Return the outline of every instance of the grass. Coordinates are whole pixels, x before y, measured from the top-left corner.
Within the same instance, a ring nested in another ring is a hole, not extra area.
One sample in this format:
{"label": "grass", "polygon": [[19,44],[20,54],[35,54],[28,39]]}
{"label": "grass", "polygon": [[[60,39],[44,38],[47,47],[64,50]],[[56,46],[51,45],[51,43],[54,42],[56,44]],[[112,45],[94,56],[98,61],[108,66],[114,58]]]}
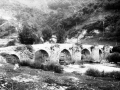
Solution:
{"label": "grass", "polygon": [[104,71],[101,72],[95,69],[88,69],[85,74],[90,76],[99,77],[107,77],[112,78],[118,80],[120,80],[120,71],[104,72]]}

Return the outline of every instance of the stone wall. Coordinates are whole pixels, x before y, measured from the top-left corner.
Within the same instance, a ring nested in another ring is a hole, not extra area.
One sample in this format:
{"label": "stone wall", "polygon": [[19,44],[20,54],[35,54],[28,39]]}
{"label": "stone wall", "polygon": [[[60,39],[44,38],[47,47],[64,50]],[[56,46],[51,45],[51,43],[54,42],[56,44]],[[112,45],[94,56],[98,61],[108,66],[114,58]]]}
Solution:
{"label": "stone wall", "polygon": [[[6,53],[10,55],[15,55],[19,58],[20,62],[24,61],[32,63],[32,62],[39,61],[42,63],[55,63],[59,64],[61,59],[62,62],[70,63],[68,64],[72,63],[75,63],[81,61],[82,59],[85,60],[85,59],[92,60],[96,62],[100,62],[101,60],[101,56],[105,56],[103,54],[103,52],[106,52],[104,48],[103,50],[103,44],[102,46],[100,45],[95,46],[89,45],[85,45],[69,44],[38,44],[34,45],[30,45],[28,47],[28,45],[12,46],[4,48],[0,48],[0,54],[2,53]],[[107,53],[109,53],[109,51],[108,51],[107,50]],[[108,50],[110,50],[111,49],[107,49]],[[113,46],[109,47],[110,48]]]}

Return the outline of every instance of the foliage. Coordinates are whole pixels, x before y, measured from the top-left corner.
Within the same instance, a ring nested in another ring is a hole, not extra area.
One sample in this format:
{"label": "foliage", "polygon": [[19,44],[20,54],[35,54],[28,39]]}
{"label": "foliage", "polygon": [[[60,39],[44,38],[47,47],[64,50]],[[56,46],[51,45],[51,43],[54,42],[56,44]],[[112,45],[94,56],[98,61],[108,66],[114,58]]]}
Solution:
{"label": "foliage", "polygon": [[47,40],[48,42],[51,37],[52,37],[52,33],[51,29],[47,29],[49,28],[45,29],[42,31],[43,38],[46,43]]}
{"label": "foliage", "polygon": [[64,29],[62,28],[58,28],[57,33],[57,43],[64,43],[66,37],[66,33]]}
{"label": "foliage", "polygon": [[[112,35],[115,36],[119,36],[120,30],[120,16],[117,12],[116,14],[110,15],[106,17],[105,18],[105,27],[111,27],[110,30],[111,33],[112,31]],[[112,19],[111,20],[111,18],[112,18]]]}
{"label": "foliage", "polygon": [[85,74],[90,76],[99,77],[101,76],[101,72],[95,69],[88,69]]}
{"label": "foliage", "polygon": [[15,33],[16,31],[14,26],[4,26],[6,27],[2,26],[4,27],[0,27],[0,38],[4,38],[5,36],[9,36],[11,34]]}
{"label": "foliage", "polygon": [[[40,35],[43,31],[43,37],[45,40],[46,42],[51,36],[51,32],[56,34],[57,35],[59,40],[57,41],[60,43],[64,42],[64,39],[61,39],[61,36],[57,34],[61,33],[59,34],[66,32],[70,31],[70,32],[69,36],[71,37],[75,35],[79,30],[76,30],[76,32],[73,32],[71,33],[72,30],[69,29],[72,29],[78,25],[81,25],[93,15],[96,13],[99,13],[99,9],[101,9],[104,4],[104,6],[108,4],[109,3],[105,1],[108,1],[112,2],[112,0],[96,0],[92,2],[90,1],[92,0],[88,0],[86,1],[81,3],[81,1],[77,0],[76,1],[72,0],[68,1],[69,0],[61,1],[59,0],[55,1],[53,0],[52,3],[50,3],[48,4],[48,8],[52,11],[49,13],[45,13],[42,11],[38,9],[34,8],[24,7],[20,5],[18,5],[15,9],[11,7],[12,9],[17,11],[17,14],[15,16],[20,23],[22,23],[26,22],[30,24],[30,26],[35,26],[37,30],[37,34],[39,30]],[[85,28],[89,29],[89,32],[92,29],[98,29],[103,30],[102,26],[102,22],[100,21],[99,23],[99,21],[95,23],[97,24],[93,24],[89,26],[85,26]],[[34,40],[29,40],[31,41],[26,43],[32,43],[33,45]],[[50,27],[50,30],[46,30],[47,27]],[[118,1],[113,1],[115,2],[119,1],[117,0]],[[49,34],[49,37],[45,37],[48,36]],[[65,38],[67,37],[62,36]],[[95,26],[95,27],[92,26],[96,25]],[[60,26],[60,30],[59,28]],[[105,5],[104,3],[105,2]]]}
{"label": "foliage", "polygon": [[50,70],[52,70],[57,73],[62,73],[63,71],[63,69],[60,65],[50,64],[49,67]]}
{"label": "foliage", "polygon": [[103,22],[98,20],[99,21],[97,21],[94,23],[87,25],[84,26],[83,29],[87,29],[88,32],[93,31],[91,30],[97,29],[101,31],[105,30],[103,29],[104,27],[103,26]]}
{"label": "foliage", "polygon": [[[115,14],[106,16],[105,19],[105,26],[111,25],[115,25],[115,23],[117,23],[119,21],[120,17],[118,13]],[[112,18],[112,19],[111,20],[111,18]]]}
{"label": "foliage", "polygon": [[113,78],[119,80],[120,80],[120,71],[118,71],[106,72],[102,71],[102,72],[95,69],[88,69],[85,74],[90,76],[99,77],[108,77]]}
{"label": "foliage", "polygon": [[120,6],[120,0],[106,0],[104,4],[105,11],[106,10],[120,10],[119,8]]}
{"label": "foliage", "polygon": [[29,45],[32,44],[36,43],[40,41],[39,36],[34,32],[37,31],[36,28],[25,25],[23,28],[23,30],[19,32],[19,41],[23,44]]}
{"label": "foliage", "polygon": [[120,63],[120,54],[116,52],[113,53],[109,55],[108,55],[106,59],[110,62],[114,62],[116,65],[119,61]]}
{"label": "foliage", "polygon": [[20,66],[29,66],[30,64],[30,62],[26,61],[21,61],[20,64]]}
{"label": "foliage", "polygon": [[112,49],[112,53],[116,53],[114,52],[120,53],[120,46],[114,46]]}
{"label": "foliage", "polygon": [[106,11],[111,13],[113,14],[108,14],[110,15],[106,16],[104,22],[105,20],[104,29],[107,27],[108,28],[110,33],[108,33],[108,38],[109,36],[114,38],[118,41],[120,41],[120,36],[119,38],[120,30],[120,15],[119,11],[120,9],[119,8],[120,4],[120,0],[100,0],[99,2],[101,3],[103,7],[102,8]]}
{"label": "foliage", "polygon": [[24,61],[20,62],[21,67],[22,66],[26,66],[37,69],[41,69],[47,71],[54,71],[56,73],[62,73],[63,71],[63,70],[62,66],[55,64],[45,64],[38,62],[40,61],[36,61],[32,63],[31,63],[27,61]]}
{"label": "foliage", "polygon": [[[73,31],[69,29],[71,29],[76,26],[76,25],[81,24],[89,18],[91,14],[95,12],[95,10],[99,8],[99,4],[93,3],[87,4],[89,5],[85,4],[87,5],[82,5],[83,7],[81,8],[79,4],[75,4],[80,1],[68,2],[67,1],[63,2],[59,1],[54,4],[50,4],[49,7],[54,10],[56,10],[56,13],[52,12],[50,14],[48,18],[45,23],[50,27],[51,27],[51,28],[53,31],[54,32],[57,34],[59,40],[57,41],[60,43],[64,42],[64,39],[61,39],[61,35],[60,37],[59,33],[61,34],[66,33],[70,30],[69,35],[74,35],[70,32]],[[65,37],[64,36],[63,34],[63,37],[64,38],[67,38]],[[66,6],[66,7],[64,6],[65,4]],[[72,12],[70,11],[73,10]],[[58,5],[59,3],[59,7]],[[71,3],[73,4],[70,4]]]}

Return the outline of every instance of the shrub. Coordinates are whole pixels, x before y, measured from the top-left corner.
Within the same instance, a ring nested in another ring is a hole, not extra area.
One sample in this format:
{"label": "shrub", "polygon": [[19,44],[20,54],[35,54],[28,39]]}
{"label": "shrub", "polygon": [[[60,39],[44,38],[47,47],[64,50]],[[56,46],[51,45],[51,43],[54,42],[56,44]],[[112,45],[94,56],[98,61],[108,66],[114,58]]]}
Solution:
{"label": "shrub", "polygon": [[30,66],[30,63],[26,61],[22,61],[21,63],[20,61],[20,66]]}
{"label": "shrub", "polygon": [[104,71],[101,72],[95,69],[88,69],[85,74],[90,76],[99,77],[106,77],[113,78],[119,80],[120,80],[120,71],[104,72]]}
{"label": "shrub", "polygon": [[88,69],[85,74],[90,76],[99,77],[101,76],[101,72],[97,71],[99,70],[93,69]]}
{"label": "shrub", "polygon": [[119,61],[120,63],[120,54],[116,52],[114,53],[113,53],[107,56],[106,59],[110,62],[114,62],[116,65]]}
{"label": "shrub", "polygon": [[107,1],[104,5],[105,10],[120,10],[119,8],[120,4],[120,1],[118,0],[110,0],[112,1]]}
{"label": "shrub", "polygon": [[30,64],[29,66],[32,68],[38,69],[42,69],[42,65],[43,66],[40,62],[36,61],[35,62]]}
{"label": "shrub", "polygon": [[112,48],[112,53],[116,52],[120,53],[120,46],[116,46]]}
{"label": "shrub", "polygon": [[62,73],[63,72],[63,68],[59,65],[55,65],[53,69],[54,72],[57,73]]}
{"label": "shrub", "polygon": [[47,71],[54,71],[56,73],[62,73],[63,71],[63,69],[60,65],[52,64],[47,65],[39,62],[35,62],[31,64],[28,65],[32,68],[39,69],[41,69]]}

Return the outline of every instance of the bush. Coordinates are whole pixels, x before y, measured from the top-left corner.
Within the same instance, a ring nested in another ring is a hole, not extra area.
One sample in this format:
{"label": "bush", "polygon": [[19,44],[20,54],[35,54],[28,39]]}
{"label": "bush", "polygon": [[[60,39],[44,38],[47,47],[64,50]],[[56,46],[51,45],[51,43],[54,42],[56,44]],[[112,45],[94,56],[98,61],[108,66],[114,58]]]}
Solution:
{"label": "bush", "polygon": [[120,63],[120,54],[116,52],[114,53],[113,53],[107,56],[106,59],[110,62],[114,62],[116,65],[119,61]]}
{"label": "bush", "polygon": [[20,61],[20,66],[30,66],[30,63],[26,61],[22,61],[21,63]]}
{"label": "bush", "polygon": [[52,31],[51,30],[47,28],[48,29],[44,29],[42,32],[43,38],[45,42],[48,41],[49,41],[49,40],[52,36]]}
{"label": "bush", "polygon": [[42,64],[40,62],[36,61],[33,63],[32,63],[29,65],[31,68],[40,69],[42,68]]}
{"label": "bush", "polygon": [[112,48],[112,53],[116,52],[119,53],[120,53],[120,46],[116,46]]}
{"label": "bush", "polygon": [[31,27],[33,28],[29,27],[31,26],[24,26],[23,29],[19,34],[19,39],[22,44],[27,44],[27,45],[36,43],[37,40],[39,40],[37,36],[34,31],[36,31],[36,28]]}
{"label": "bush", "polygon": [[105,10],[120,10],[119,8],[120,6],[120,0],[113,0],[109,1],[108,0],[105,4],[104,2],[104,6]]}
{"label": "bush", "polygon": [[62,73],[63,72],[63,68],[59,65],[56,65],[52,64],[48,67],[52,69],[51,70],[57,73]]}
{"label": "bush", "polygon": [[99,77],[101,76],[101,72],[97,71],[99,70],[93,69],[88,69],[85,74],[90,76]]}
{"label": "bush", "polygon": [[63,72],[63,68],[59,65],[53,64],[48,64],[50,65],[43,64],[39,62],[35,62],[31,64],[30,65],[31,68],[40,69],[47,71],[54,71],[56,73],[62,73]]}
{"label": "bush", "polygon": [[101,72],[95,69],[88,69],[85,74],[90,76],[99,77],[106,77],[113,78],[119,80],[120,80],[120,71],[104,72],[104,71]]}

